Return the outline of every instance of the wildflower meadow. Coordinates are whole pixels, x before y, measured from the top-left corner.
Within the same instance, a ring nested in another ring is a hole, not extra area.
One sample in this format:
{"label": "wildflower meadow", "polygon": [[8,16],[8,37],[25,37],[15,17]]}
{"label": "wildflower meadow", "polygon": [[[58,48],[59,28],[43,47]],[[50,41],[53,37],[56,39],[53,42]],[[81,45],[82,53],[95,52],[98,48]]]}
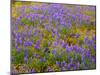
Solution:
{"label": "wildflower meadow", "polygon": [[91,5],[80,5],[68,4],[52,3],[32,2],[22,2],[16,1],[18,2],[14,2],[11,7],[11,73],[15,74],[24,73],[34,73],[53,72],[66,71],[81,70],[96,69],[96,7]]}

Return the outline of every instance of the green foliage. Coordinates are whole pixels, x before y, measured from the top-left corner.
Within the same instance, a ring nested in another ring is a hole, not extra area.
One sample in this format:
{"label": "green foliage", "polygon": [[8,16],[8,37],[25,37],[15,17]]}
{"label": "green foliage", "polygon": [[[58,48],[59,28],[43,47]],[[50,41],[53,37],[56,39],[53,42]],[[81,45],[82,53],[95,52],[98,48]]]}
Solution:
{"label": "green foliage", "polygon": [[68,28],[63,27],[60,32],[60,34],[65,35],[69,35],[71,31],[71,30],[72,29]]}
{"label": "green foliage", "polygon": [[24,52],[23,51],[17,52],[16,50],[12,50],[12,55],[14,59],[13,63],[16,64],[20,64],[24,63],[23,58],[24,60]]}
{"label": "green foliage", "polygon": [[43,39],[42,42],[42,44],[44,48],[47,47],[48,47],[48,40],[47,39]]}
{"label": "green foliage", "polygon": [[76,57],[77,55],[77,59],[81,64],[81,54],[77,54]]}
{"label": "green foliage", "polygon": [[76,59],[75,58],[75,52],[70,52],[70,58]]}
{"label": "green foliage", "polygon": [[30,17],[29,19],[22,18],[21,20],[21,24],[22,23],[25,25],[29,25],[27,26],[33,25],[34,27],[34,22],[30,21]]}
{"label": "green foliage", "polygon": [[80,46],[82,45],[84,41],[82,40],[85,38],[81,37],[79,39],[78,37],[78,42]]}

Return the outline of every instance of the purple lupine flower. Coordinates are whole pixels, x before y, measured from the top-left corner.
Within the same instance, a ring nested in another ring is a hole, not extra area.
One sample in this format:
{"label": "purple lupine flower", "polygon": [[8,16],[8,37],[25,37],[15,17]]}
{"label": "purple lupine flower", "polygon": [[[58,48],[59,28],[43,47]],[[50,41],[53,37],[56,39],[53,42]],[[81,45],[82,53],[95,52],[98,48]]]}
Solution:
{"label": "purple lupine flower", "polygon": [[43,59],[41,58],[38,60],[41,62],[43,62]]}
{"label": "purple lupine flower", "polygon": [[56,27],[58,27],[58,21],[56,21]]}
{"label": "purple lupine flower", "polygon": [[53,16],[54,18],[58,19],[59,17],[58,13],[54,13]]}
{"label": "purple lupine flower", "polygon": [[38,30],[35,30],[34,36],[37,36],[38,34]]}
{"label": "purple lupine flower", "polygon": [[72,14],[72,18],[74,22],[76,19],[76,15]]}
{"label": "purple lupine flower", "polygon": [[30,73],[34,73],[36,71],[33,69],[35,68],[31,69]]}
{"label": "purple lupine flower", "polygon": [[15,30],[18,31],[18,28],[17,25]]}
{"label": "purple lupine flower", "polygon": [[39,45],[40,45],[40,40],[37,40],[36,44]]}
{"label": "purple lupine flower", "polygon": [[59,33],[57,31],[56,35],[56,39],[57,41],[59,37]]}
{"label": "purple lupine flower", "polygon": [[92,45],[94,50],[96,50],[96,45],[94,44]]}
{"label": "purple lupine flower", "polygon": [[16,33],[15,35],[17,39],[20,38],[21,34],[20,33]]}
{"label": "purple lupine flower", "polygon": [[65,42],[63,40],[62,45],[62,47],[65,48],[66,46]]}
{"label": "purple lupine flower", "polygon": [[66,25],[66,24],[61,18],[60,23],[62,26]]}
{"label": "purple lupine flower", "polygon": [[59,32],[56,30],[55,32],[57,37],[59,37]]}
{"label": "purple lupine flower", "polygon": [[74,50],[73,49],[72,43],[70,46],[70,51]]}
{"label": "purple lupine flower", "polygon": [[96,36],[93,36],[92,39],[96,41]]}
{"label": "purple lupine flower", "polygon": [[65,67],[66,67],[66,62],[64,61],[60,63],[62,64],[61,65]]}
{"label": "purple lupine flower", "polygon": [[80,12],[77,12],[76,15],[80,21],[80,18],[81,20],[82,14]]}
{"label": "purple lupine flower", "polygon": [[36,57],[38,55],[35,53],[33,53],[33,56]]}
{"label": "purple lupine flower", "polygon": [[44,20],[45,16],[43,15],[41,15],[41,19]]}
{"label": "purple lupine flower", "polygon": [[26,56],[24,56],[24,61],[27,61],[28,59],[28,57]]}
{"label": "purple lupine flower", "polygon": [[73,64],[74,66],[73,65],[75,71],[77,68],[75,64]]}
{"label": "purple lupine flower", "polygon": [[20,37],[19,40],[20,45],[22,45],[22,41]]}
{"label": "purple lupine flower", "polygon": [[79,34],[76,33],[75,36],[77,39],[79,36]]}
{"label": "purple lupine flower", "polygon": [[57,32],[57,29],[52,28],[52,32],[55,33]]}
{"label": "purple lupine flower", "polygon": [[76,44],[73,48],[74,50],[78,50],[78,46]]}
{"label": "purple lupine flower", "polygon": [[29,29],[32,30],[35,28],[32,26],[30,26]]}
{"label": "purple lupine flower", "polygon": [[85,57],[84,53],[84,51],[81,56],[81,60],[84,61],[84,55]]}
{"label": "purple lupine flower", "polygon": [[79,53],[84,53],[84,51],[85,49],[81,47],[79,47],[78,52]]}
{"label": "purple lupine flower", "polygon": [[28,32],[29,29],[28,26],[25,26],[25,28]]}
{"label": "purple lupine flower", "polygon": [[48,30],[48,26],[46,25],[45,24],[45,29]]}
{"label": "purple lupine flower", "polygon": [[26,54],[24,54],[24,61],[27,61],[28,59],[28,55]]}
{"label": "purple lupine flower", "polygon": [[84,15],[83,13],[82,18],[85,20],[89,20],[91,18],[87,15]]}
{"label": "purple lupine flower", "polygon": [[88,43],[92,45],[94,44],[92,43],[94,43],[92,39],[90,39]]}
{"label": "purple lupine flower", "polygon": [[59,66],[59,62],[57,61],[56,60],[56,65]]}
{"label": "purple lupine flower", "polygon": [[22,34],[22,38],[25,38],[26,34],[23,32]]}
{"label": "purple lupine flower", "polygon": [[32,46],[33,43],[29,41],[25,41],[24,43],[24,47],[28,46]]}
{"label": "purple lupine flower", "polygon": [[51,72],[52,70],[49,66],[48,68],[48,72]]}
{"label": "purple lupine flower", "polygon": [[84,39],[84,43],[87,43],[88,38],[87,35]]}
{"label": "purple lupine flower", "polygon": [[35,45],[34,48],[36,49],[40,49],[40,45]]}
{"label": "purple lupine flower", "polygon": [[57,43],[55,40],[53,43],[53,47],[54,47],[58,44]]}
{"label": "purple lupine flower", "polygon": [[52,37],[54,37],[54,33],[52,31]]}
{"label": "purple lupine flower", "polygon": [[24,52],[24,61],[27,61],[28,59],[28,51],[26,49]]}
{"label": "purple lupine flower", "polygon": [[67,24],[66,24],[69,29],[71,26],[71,22],[69,22],[71,21],[67,22]]}
{"label": "purple lupine flower", "polygon": [[52,50],[52,53],[54,54],[54,58],[56,56],[57,52],[56,50]]}
{"label": "purple lupine flower", "polygon": [[90,56],[90,51],[88,49],[86,52],[86,57],[89,58]]}
{"label": "purple lupine flower", "polygon": [[33,6],[35,7],[30,8],[33,10],[39,10],[39,7]]}
{"label": "purple lupine flower", "polygon": [[48,46],[50,46],[50,42],[48,42]]}
{"label": "purple lupine flower", "polygon": [[70,54],[68,53],[67,59],[70,60]]}
{"label": "purple lupine flower", "polygon": [[96,58],[94,57],[92,57],[92,62],[95,63],[96,62]]}
{"label": "purple lupine flower", "polygon": [[40,49],[40,40],[37,40],[35,45],[34,46],[35,49]]}
{"label": "purple lupine flower", "polygon": [[25,18],[27,20],[29,20],[30,16],[31,15],[26,15]]}
{"label": "purple lupine flower", "polygon": [[78,69],[80,66],[80,62],[77,63]]}
{"label": "purple lupine flower", "polygon": [[73,63],[73,59],[71,59],[70,64],[71,66]]}
{"label": "purple lupine flower", "polygon": [[35,14],[30,13],[29,15],[31,19],[31,21],[34,21],[35,16],[33,15]]}
{"label": "purple lupine flower", "polygon": [[70,17],[72,15],[69,13],[67,13],[67,16]]}
{"label": "purple lupine flower", "polygon": [[30,30],[28,30],[28,34],[29,36],[32,35],[32,31]]}
{"label": "purple lupine flower", "polygon": [[15,42],[18,43],[19,43],[19,38],[15,38]]}
{"label": "purple lupine flower", "polygon": [[17,27],[20,22],[21,18],[19,16],[16,20],[16,24],[15,24]]}
{"label": "purple lupine flower", "polygon": [[43,34],[41,32],[40,35],[40,39],[42,39]]}
{"label": "purple lupine flower", "polygon": [[67,44],[66,47],[66,52],[69,53],[70,51],[70,50],[68,46]]}
{"label": "purple lupine flower", "polygon": [[17,52],[20,52],[21,49],[17,46],[16,47]]}
{"label": "purple lupine flower", "polygon": [[67,68],[69,71],[71,67],[70,62],[67,67]]}
{"label": "purple lupine flower", "polygon": [[47,46],[44,50],[45,53],[49,52],[49,48]]}
{"label": "purple lupine flower", "polygon": [[42,62],[46,62],[46,59],[44,58],[40,58],[39,61]]}

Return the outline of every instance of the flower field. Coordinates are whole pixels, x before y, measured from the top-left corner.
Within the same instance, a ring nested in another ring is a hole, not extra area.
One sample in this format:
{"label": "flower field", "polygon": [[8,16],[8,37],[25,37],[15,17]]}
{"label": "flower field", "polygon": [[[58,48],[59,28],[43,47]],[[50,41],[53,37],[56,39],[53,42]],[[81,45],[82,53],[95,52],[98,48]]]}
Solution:
{"label": "flower field", "polygon": [[12,11],[11,22],[11,73],[30,73],[49,72],[68,71],[78,70],[82,70],[95,69],[96,67],[96,12],[96,8],[95,6],[81,5],[60,4],[54,3],[48,3],[30,2],[14,2],[16,3],[12,4],[12,8],[11,13]]}

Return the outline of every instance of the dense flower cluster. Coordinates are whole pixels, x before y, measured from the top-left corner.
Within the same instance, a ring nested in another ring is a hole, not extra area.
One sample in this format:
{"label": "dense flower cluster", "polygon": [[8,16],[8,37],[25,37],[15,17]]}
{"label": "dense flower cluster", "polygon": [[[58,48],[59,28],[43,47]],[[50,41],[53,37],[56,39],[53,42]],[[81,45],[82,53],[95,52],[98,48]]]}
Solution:
{"label": "dense flower cluster", "polygon": [[74,70],[94,69],[96,68],[96,32],[95,27],[96,29],[95,20],[95,6],[86,6],[74,5],[54,4],[42,3],[38,3],[22,4],[18,6],[17,5],[18,3],[16,2],[14,6],[12,8],[12,23],[11,27],[12,33],[11,38],[12,45],[11,43],[12,49],[11,48],[12,68],[12,73],[25,73],[44,72],[61,71]]}

